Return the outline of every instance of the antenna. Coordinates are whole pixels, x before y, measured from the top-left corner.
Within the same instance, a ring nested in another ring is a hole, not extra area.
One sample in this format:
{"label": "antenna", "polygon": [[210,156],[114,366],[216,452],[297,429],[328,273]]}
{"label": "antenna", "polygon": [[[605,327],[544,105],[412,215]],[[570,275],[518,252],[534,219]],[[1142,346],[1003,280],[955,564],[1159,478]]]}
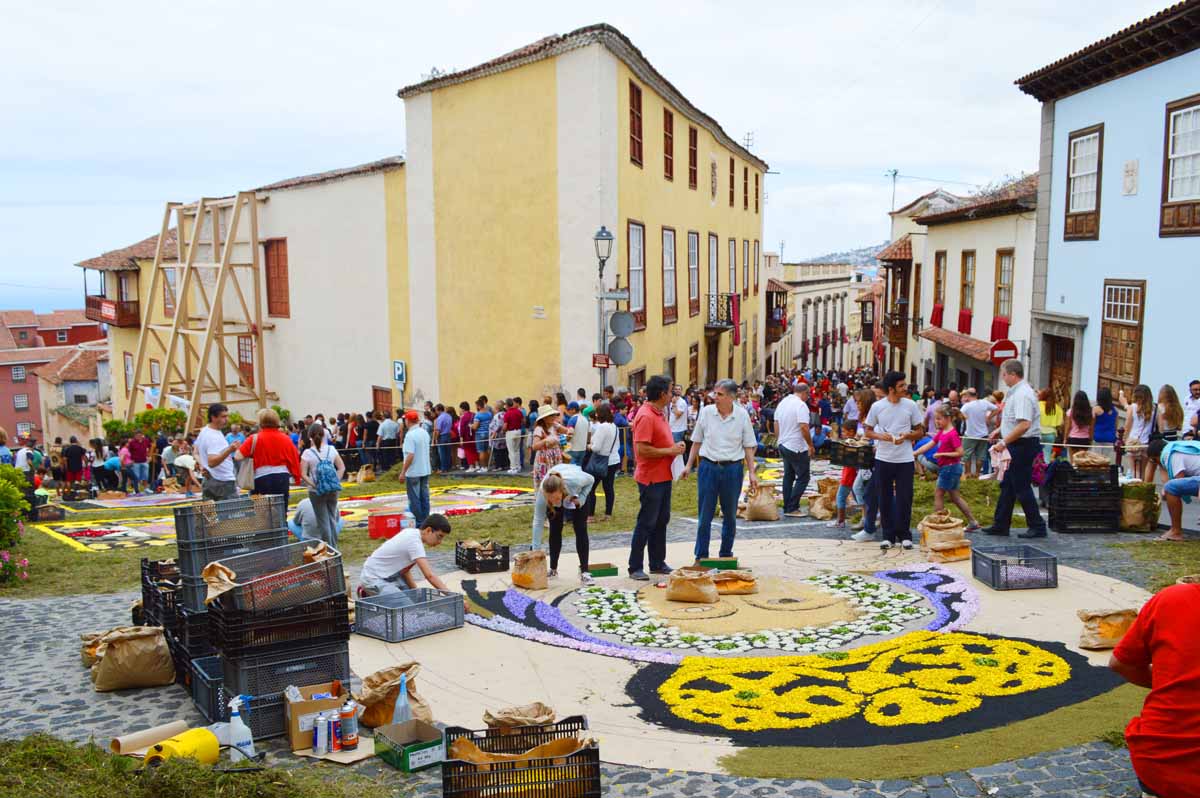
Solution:
{"label": "antenna", "polygon": [[743,141],[744,146],[747,150],[751,150],[754,145],[754,131],[748,131],[745,135]]}
{"label": "antenna", "polygon": [[896,182],[898,175],[898,170],[894,168],[886,172],[885,171],[885,176],[890,176],[892,180],[892,193],[891,210],[895,211],[895,198]]}

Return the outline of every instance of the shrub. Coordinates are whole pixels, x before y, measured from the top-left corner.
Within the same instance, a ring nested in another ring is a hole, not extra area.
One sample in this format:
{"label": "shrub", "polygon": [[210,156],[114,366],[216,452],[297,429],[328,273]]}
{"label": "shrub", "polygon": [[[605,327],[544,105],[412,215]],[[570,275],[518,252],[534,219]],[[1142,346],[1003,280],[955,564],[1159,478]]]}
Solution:
{"label": "shrub", "polygon": [[29,485],[23,474],[14,467],[7,465],[0,465],[0,549],[8,549],[16,545],[20,538],[21,530],[20,517],[31,508],[25,496]]}

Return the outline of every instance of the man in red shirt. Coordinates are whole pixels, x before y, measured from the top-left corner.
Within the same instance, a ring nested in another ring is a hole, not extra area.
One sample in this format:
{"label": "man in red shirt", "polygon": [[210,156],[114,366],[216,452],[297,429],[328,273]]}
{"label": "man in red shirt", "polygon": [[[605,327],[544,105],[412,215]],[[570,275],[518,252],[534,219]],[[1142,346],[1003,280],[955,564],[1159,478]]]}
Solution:
{"label": "man in red shirt", "polygon": [[629,575],[633,579],[647,582],[650,578],[644,570],[643,559],[647,551],[651,574],[668,574],[673,570],[665,563],[666,545],[666,528],[669,521],[673,479],[671,465],[674,458],[685,451],[685,442],[675,442],[664,414],[665,407],[672,398],[671,379],[656,375],[647,382],[645,389],[647,400],[633,419],[633,439],[636,457],[635,480],[638,484],[640,507],[633,536],[629,561]]}
{"label": "man in red shirt", "polygon": [[141,429],[137,429],[133,437],[127,443],[136,483],[134,487],[134,493],[144,490],[148,490],[150,480],[149,463],[149,456],[151,443]]}
{"label": "man in red shirt", "polygon": [[1150,689],[1140,715],[1130,721],[1125,732],[1133,767],[1145,791],[1161,798],[1193,798],[1200,795],[1200,636],[1195,634],[1196,619],[1200,617],[1200,584],[1184,584],[1166,587],[1148,601],[1111,656],[1108,666],[1132,683]]}
{"label": "man in red shirt", "polygon": [[523,444],[522,439],[524,418],[520,408],[512,398],[506,400],[506,409],[504,413],[505,435],[505,441],[510,463],[509,474],[518,474],[521,469],[521,453]]}

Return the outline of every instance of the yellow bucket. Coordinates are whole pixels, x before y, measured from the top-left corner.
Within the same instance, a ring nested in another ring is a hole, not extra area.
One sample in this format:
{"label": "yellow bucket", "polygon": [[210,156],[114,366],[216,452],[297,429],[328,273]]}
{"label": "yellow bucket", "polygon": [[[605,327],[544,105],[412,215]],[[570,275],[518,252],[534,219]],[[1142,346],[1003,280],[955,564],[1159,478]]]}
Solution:
{"label": "yellow bucket", "polygon": [[219,757],[219,742],[215,734],[207,728],[194,728],[154,745],[148,751],[144,760],[146,765],[156,765],[171,757],[191,757],[204,764],[217,764]]}

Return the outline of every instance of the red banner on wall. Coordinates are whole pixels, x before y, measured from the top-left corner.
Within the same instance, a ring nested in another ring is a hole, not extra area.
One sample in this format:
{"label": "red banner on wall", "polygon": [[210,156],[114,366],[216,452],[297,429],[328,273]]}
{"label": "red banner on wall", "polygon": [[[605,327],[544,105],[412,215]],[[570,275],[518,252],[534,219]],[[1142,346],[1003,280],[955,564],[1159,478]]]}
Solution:
{"label": "red banner on wall", "polygon": [[731,298],[731,320],[733,324],[733,335],[732,342],[735,346],[741,344],[740,327],[740,295],[734,294]]}

